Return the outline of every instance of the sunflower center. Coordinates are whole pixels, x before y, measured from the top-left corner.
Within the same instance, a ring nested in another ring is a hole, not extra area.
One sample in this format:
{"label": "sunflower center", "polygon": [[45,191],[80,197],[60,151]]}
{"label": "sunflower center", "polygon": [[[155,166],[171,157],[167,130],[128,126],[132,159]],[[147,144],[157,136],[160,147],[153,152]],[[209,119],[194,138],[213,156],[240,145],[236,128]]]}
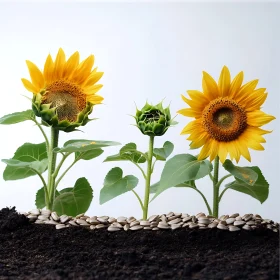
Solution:
{"label": "sunflower center", "polygon": [[220,142],[228,142],[232,141],[236,139],[243,133],[247,126],[247,118],[245,110],[236,102],[228,98],[219,98],[210,102],[205,108],[203,112],[202,121],[204,128],[212,138]]}
{"label": "sunflower center", "polygon": [[161,115],[163,115],[161,111],[159,110],[152,110],[144,114],[144,117],[143,117],[146,123],[152,123],[159,120]]}
{"label": "sunflower center", "polygon": [[57,111],[58,119],[59,121],[66,120],[70,122],[75,122],[79,113],[86,107],[86,96],[83,92],[81,88],[75,84],[65,80],[58,80],[47,86],[46,92],[43,96],[42,104],[51,104],[51,108],[56,107]]}

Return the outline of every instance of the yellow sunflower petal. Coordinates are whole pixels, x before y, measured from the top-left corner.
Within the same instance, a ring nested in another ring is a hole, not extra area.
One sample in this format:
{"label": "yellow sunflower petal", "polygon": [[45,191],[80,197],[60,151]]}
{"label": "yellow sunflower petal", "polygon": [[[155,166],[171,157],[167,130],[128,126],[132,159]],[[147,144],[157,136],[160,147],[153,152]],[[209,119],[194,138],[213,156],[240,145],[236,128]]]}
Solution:
{"label": "yellow sunflower petal", "polygon": [[[200,148],[202,146],[209,140],[206,134],[200,134],[202,135],[198,137],[200,138],[196,138],[195,141],[194,139],[190,145],[190,148],[193,149]],[[190,140],[188,137],[187,140]]]}
{"label": "yellow sunflower petal", "polygon": [[211,150],[210,156],[209,160],[212,161],[215,159],[218,154],[219,148],[219,142],[214,140],[212,140],[212,144],[210,148]]}
{"label": "yellow sunflower petal", "polygon": [[248,112],[247,113],[247,121],[248,125],[252,126],[256,126],[257,127],[262,126],[266,124],[275,119],[275,117],[271,115],[269,115],[259,110],[254,110],[256,111]]}
{"label": "yellow sunflower petal", "polygon": [[203,71],[203,79],[202,81],[203,93],[211,100],[218,98],[219,96],[220,95],[218,86],[216,82],[208,73]]}
{"label": "yellow sunflower petal", "polygon": [[240,159],[240,153],[238,147],[236,143],[236,139],[235,141],[229,142],[227,145],[227,149],[230,155],[232,161],[234,158],[238,164],[239,161]]}
{"label": "yellow sunflower petal", "polygon": [[84,86],[87,87],[88,87],[95,84],[96,83],[100,80],[104,73],[102,72],[95,72],[93,73],[92,73],[84,83]]}
{"label": "yellow sunflower petal", "polygon": [[104,99],[103,97],[96,95],[91,95],[87,96],[87,101],[93,104],[100,104]]}
{"label": "yellow sunflower petal", "polygon": [[246,98],[240,102],[240,106],[241,105],[245,108],[247,112],[249,111],[260,110],[260,108],[265,101],[267,97],[268,94],[264,91],[267,89],[263,88],[261,88],[256,90],[251,94],[246,97],[248,98]]}
{"label": "yellow sunflower petal", "polygon": [[65,64],[63,71],[63,73],[62,77],[67,79],[67,78],[71,77],[71,75],[75,70],[79,64],[79,52],[77,51],[71,55]]}
{"label": "yellow sunflower petal", "polygon": [[31,82],[26,79],[23,78],[21,79],[24,86],[27,90],[35,94],[39,92],[38,90],[39,89],[35,87]]}
{"label": "yellow sunflower petal", "polygon": [[189,122],[183,129],[181,133],[181,135],[185,134],[189,134],[193,132],[191,131],[202,131],[202,132],[204,131],[201,126],[201,122],[199,120],[195,120],[190,122]]}
{"label": "yellow sunflower petal", "polygon": [[198,111],[188,108],[184,109],[182,109],[177,111],[177,113],[188,117],[193,117],[197,118],[201,117],[201,111]]}
{"label": "yellow sunflower petal", "polygon": [[221,72],[218,84],[221,96],[223,97],[228,96],[229,91],[231,83],[231,79],[229,69],[225,66],[224,66]]}
{"label": "yellow sunflower petal", "polygon": [[94,63],[94,56],[92,55],[91,54],[88,58],[81,62],[77,69],[74,73],[72,79],[74,81],[77,83],[82,84],[89,76]]}
{"label": "yellow sunflower petal", "polygon": [[234,100],[236,100],[238,102],[244,98],[244,96],[246,96],[252,93],[255,89],[258,83],[258,79],[256,79],[254,80],[249,82],[243,85],[240,89],[234,96]]}
{"label": "yellow sunflower petal", "polygon": [[243,71],[241,71],[241,72],[237,74],[235,78],[233,80],[230,86],[229,93],[229,97],[232,97],[233,99],[234,96],[239,90],[242,84],[244,75]]}
{"label": "yellow sunflower petal", "polygon": [[44,86],[44,78],[42,73],[36,65],[30,61],[27,60],[26,63],[28,67],[30,76],[33,84],[38,90],[38,93]]}
{"label": "yellow sunflower petal", "polygon": [[226,159],[228,153],[227,148],[226,142],[219,142],[218,155],[221,162],[223,164]]}
{"label": "yellow sunflower petal", "polygon": [[94,94],[100,90],[103,86],[104,85],[99,84],[98,85],[94,85],[90,87],[85,88],[85,93],[86,95],[90,95]]}
{"label": "yellow sunflower petal", "polygon": [[65,63],[65,54],[62,48],[60,48],[57,54],[56,59],[54,63],[54,74],[53,79],[57,79],[57,80],[61,78],[62,77]]}
{"label": "yellow sunflower petal", "polygon": [[44,67],[44,72],[43,70],[45,81],[48,85],[52,80],[52,75],[53,71],[54,63],[50,54],[47,57]]}
{"label": "yellow sunflower petal", "polygon": [[211,100],[208,99],[206,95],[205,95],[201,92],[197,90],[187,90],[187,92],[191,99],[195,100],[199,100],[203,107],[205,107]]}
{"label": "yellow sunflower petal", "polygon": [[[244,141],[242,137],[242,136],[237,140],[235,140],[235,144],[238,150],[240,155],[241,155],[250,162],[251,162],[251,158],[248,148],[246,141],[246,140]],[[237,162],[239,161],[239,157],[238,156],[238,160]]]}
{"label": "yellow sunflower petal", "polygon": [[212,142],[214,140],[210,139],[209,140],[209,141],[205,143],[205,144],[202,148],[197,158],[199,159],[197,160],[202,160],[208,157],[211,152],[210,146],[211,148]]}

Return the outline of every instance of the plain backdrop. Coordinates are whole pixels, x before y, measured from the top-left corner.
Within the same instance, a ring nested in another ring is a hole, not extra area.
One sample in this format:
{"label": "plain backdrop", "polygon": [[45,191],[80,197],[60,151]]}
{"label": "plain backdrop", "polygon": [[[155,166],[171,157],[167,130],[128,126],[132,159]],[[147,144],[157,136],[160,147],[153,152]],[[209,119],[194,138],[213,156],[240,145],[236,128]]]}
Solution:
{"label": "plain backdrop", "polygon": [[[95,65],[105,73],[100,82],[105,86],[99,93],[105,98],[104,105],[95,106],[92,116],[99,119],[82,128],[83,132],[61,133],[60,145],[70,139],[111,140],[123,143],[136,142],[140,150],[144,152],[148,149],[148,138],[140,133],[136,127],[132,126],[134,120],[130,115],[135,113],[135,103],[141,108],[147,100],[155,104],[163,99],[166,106],[171,102],[171,112],[174,117],[178,110],[187,106],[179,97],[189,89],[201,89],[202,70],[205,70],[217,79],[223,66],[227,64],[233,76],[243,69],[246,82],[259,77],[259,87],[266,87],[269,94],[262,110],[278,118],[263,128],[274,131],[266,137],[265,151],[259,152],[251,151],[252,163],[242,159],[239,166],[259,166],[270,185],[269,198],[263,204],[247,195],[230,190],[226,192],[220,205],[220,214],[244,213],[257,213],[266,218],[280,220],[279,202],[280,196],[279,174],[280,112],[279,46],[280,5],[275,3],[161,3],[32,3],[0,2],[0,115],[30,109],[30,103],[23,95],[31,97],[32,94],[26,91],[21,82],[22,77],[29,78],[25,60],[30,60],[42,68],[47,55],[50,53],[55,56],[59,47],[63,48],[68,56],[78,49],[83,59],[91,54],[95,54]],[[103,155],[91,161],[82,161],[72,168],[61,184],[62,188],[72,186],[78,177],[86,177],[94,190],[94,198],[88,211],[88,215],[130,216],[141,217],[141,209],[133,193],[127,193],[99,206],[99,192],[103,185],[104,178],[108,171],[115,166],[120,166],[124,171],[124,175],[133,174],[140,179],[137,189],[142,198],[144,193],[144,182],[138,169],[130,163],[102,163],[106,156],[117,153],[118,147],[106,148]],[[194,190],[182,188],[170,188],[153,201],[150,205],[149,215],[172,211],[193,214],[207,211],[202,199]],[[1,174],[0,181],[0,208],[7,206],[16,206],[17,210],[26,211],[35,208],[35,193],[41,186],[41,181],[36,176],[16,181],[4,181]],[[17,148],[26,142],[39,143],[44,140],[38,129],[30,121],[11,126],[0,126],[0,159],[11,158]],[[197,154],[199,150],[188,151],[189,143],[180,133],[182,129],[191,119],[179,115],[175,118],[179,123],[176,127],[170,128],[164,136],[156,138],[155,147],[160,147],[167,139],[175,144],[173,155],[181,153]],[[212,186],[208,178],[197,181],[198,186],[212,205]],[[156,182],[159,178],[164,164],[158,163],[151,182]],[[0,174],[4,171],[6,165],[0,161]]]}

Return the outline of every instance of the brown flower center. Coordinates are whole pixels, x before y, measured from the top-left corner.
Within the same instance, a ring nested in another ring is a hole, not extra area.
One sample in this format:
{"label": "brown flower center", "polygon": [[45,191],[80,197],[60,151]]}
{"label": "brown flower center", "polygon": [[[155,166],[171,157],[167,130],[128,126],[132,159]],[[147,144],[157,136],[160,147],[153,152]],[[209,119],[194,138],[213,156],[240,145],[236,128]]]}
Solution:
{"label": "brown flower center", "polygon": [[47,86],[45,94],[43,95],[42,104],[51,104],[51,108],[56,107],[58,117],[58,121],[67,120],[70,122],[75,122],[79,113],[86,107],[86,96],[80,87],[68,81],[64,80],[58,80]]}
{"label": "brown flower center", "polygon": [[228,98],[219,98],[212,101],[207,105],[203,111],[202,119],[202,123],[204,128],[212,138],[220,142],[229,142],[234,140],[238,138],[244,131],[247,127],[247,118],[245,110],[236,102]]}

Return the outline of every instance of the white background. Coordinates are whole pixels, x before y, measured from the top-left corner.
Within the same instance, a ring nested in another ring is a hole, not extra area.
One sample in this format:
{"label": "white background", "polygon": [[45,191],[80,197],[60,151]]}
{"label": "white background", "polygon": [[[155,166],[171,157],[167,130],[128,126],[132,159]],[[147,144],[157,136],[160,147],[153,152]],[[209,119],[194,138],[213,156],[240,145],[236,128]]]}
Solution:
{"label": "white background", "polygon": [[[155,104],[165,98],[165,105],[171,104],[171,112],[174,117],[177,110],[186,107],[180,96],[190,89],[201,89],[202,70],[208,71],[216,80],[224,64],[228,66],[233,76],[243,69],[246,82],[259,77],[259,87],[266,87],[269,95],[262,109],[267,113],[274,115],[277,119],[263,128],[274,130],[271,134],[265,136],[267,141],[264,152],[251,152],[252,164],[241,159],[240,166],[258,165],[270,184],[270,192],[268,200],[263,204],[249,196],[230,190],[226,192],[220,206],[220,214],[241,213],[257,213],[265,217],[280,221],[279,200],[280,196],[279,169],[280,114],[279,43],[279,4],[273,3],[98,3],[16,3],[0,2],[0,115],[30,109],[30,102],[21,95],[32,96],[21,84],[21,77],[29,78],[25,60],[29,59],[42,68],[46,57],[50,52],[54,57],[59,47],[63,48],[68,56],[78,49],[83,59],[92,53],[96,56],[96,66],[105,73],[101,81],[105,87],[98,93],[105,98],[104,105],[96,106],[91,116],[100,119],[83,127],[84,133],[77,132],[69,134],[61,133],[60,144],[70,139],[77,138],[118,141],[124,144],[132,141],[137,142],[139,149],[146,152],[149,140],[133,126],[134,120],[128,115],[135,113],[135,103],[141,108],[147,100]],[[105,175],[113,166],[122,166],[125,175],[133,174],[141,178],[137,191],[143,198],[144,184],[140,172],[131,163],[102,163],[106,156],[115,154],[119,147],[107,148],[102,156],[91,161],[79,162],[68,174],[61,185],[62,188],[72,186],[77,178],[86,176],[94,189],[94,198],[88,211],[89,215],[132,216],[141,217],[140,206],[132,193],[125,194],[103,205],[99,205],[99,192],[102,187]],[[191,213],[208,212],[201,197],[193,190],[172,188],[165,192],[150,204],[149,214],[165,213],[169,211]],[[0,208],[7,206],[16,206],[18,210],[26,211],[35,207],[34,201],[36,192],[42,185],[38,177],[15,181],[4,181],[1,174],[0,183]],[[26,142],[39,143],[44,141],[38,129],[30,121],[11,126],[0,126],[0,158],[11,158],[17,148]],[[180,115],[175,118],[180,123],[174,128],[170,128],[164,136],[156,139],[155,146],[160,147],[167,139],[176,145],[173,155],[180,153],[191,153],[196,155],[198,151],[188,151],[189,142],[179,133],[190,119]],[[199,187],[211,203],[212,199],[212,187],[208,178],[198,181]],[[159,179],[164,164],[159,163],[153,176],[153,183]],[[5,164],[0,162],[0,174],[4,170]]]}

